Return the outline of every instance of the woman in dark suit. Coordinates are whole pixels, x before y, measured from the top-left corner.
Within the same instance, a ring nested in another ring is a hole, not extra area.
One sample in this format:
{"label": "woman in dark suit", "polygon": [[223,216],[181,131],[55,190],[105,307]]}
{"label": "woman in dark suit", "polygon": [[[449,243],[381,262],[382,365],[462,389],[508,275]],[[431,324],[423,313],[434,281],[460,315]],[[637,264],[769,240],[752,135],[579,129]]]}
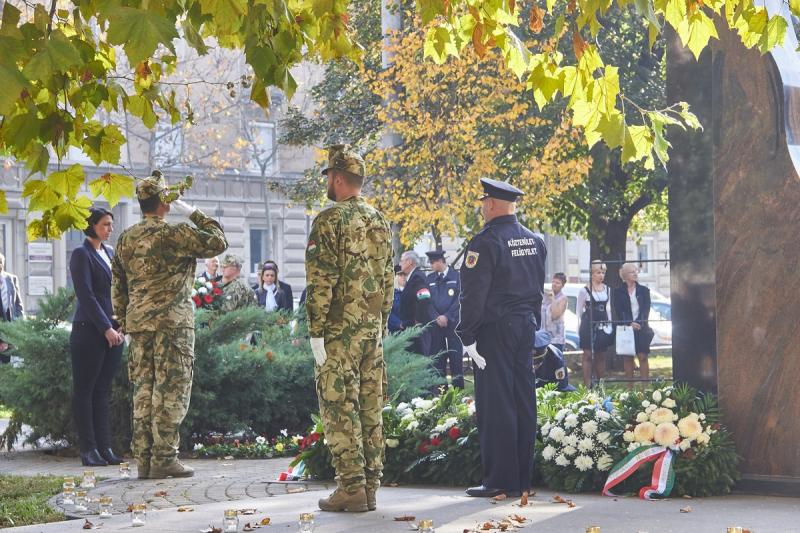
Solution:
{"label": "woman in dark suit", "polygon": [[[654,334],[648,323],[651,304],[650,289],[638,283],[638,267],[633,263],[625,263],[621,267],[619,272],[624,284],[613,291],[612,302],[618,321],[629,322],[634,331],[635,346],[640,368],[641,379],[649,379],[649,368],[648,357],[650,350],[650,344]],[[625,374],[628,379],[633,379],[634,369],[634,356],[623,356]],[[629,381],[629,388],[633,388],[633,383]]]}
{"label": "woman in dark suit", "polygon": [[259,278],[260,282],[258,286],[255,290],[258,301],[258,305],[268,311],[293,311],[293,303],[291,293],[291,289],[287,292],[277,278],[277,268],[270,263],[265,263],[261,271]]}
{"label": "woman in dark suit", "polygon": [[105,466],[109,464],[118,464],[123,461],[111,450],[111,432],[109,416],[109,407],[111,384],[119,365],[123,349],[124,336],[117,330],[119,326],[113,318],[111,298],[111,260],[114,250],[103,244],[113,232],[113,214],[104,208],[92,208],[87,220],[88,226],[84,231],[87,237],[82,245],[73,251],[70,262],[70,270],[77,301],[70,339],[73,376],[73,394],[72,407],[79,438],[81,462],[86,466]]}

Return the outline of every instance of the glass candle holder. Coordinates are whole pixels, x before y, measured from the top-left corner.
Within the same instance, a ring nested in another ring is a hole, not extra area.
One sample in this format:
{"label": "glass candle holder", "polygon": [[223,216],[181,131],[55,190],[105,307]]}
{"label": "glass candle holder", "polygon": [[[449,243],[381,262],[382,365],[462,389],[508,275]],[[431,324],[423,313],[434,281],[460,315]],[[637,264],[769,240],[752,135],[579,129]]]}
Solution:
{"label": "glass candle holder", "polygon": [[300,515],[299,526],[299,532],[313,532],[314,528],[314,518],[312,513],[303,513]]}
{"label": "glass candle holder", "polygon": [[63,494],[62,505],[66,506],[67,505],[74,505],[75,501],[75,492],[73,487],[64,486],[63,490]]}
{"label": "glass candle holder", "polygon": [[743,529],[742,527],[734,526],[730,526],[732,527],[727,527],[727,533],[743,533]]}
{"label": "glass candle holder", "polygon": [[223,524],[223,529],[222,527],[224,533],[234,533],[238,532],[238,528],[239,522],[238,513],[236,509],[227,509],[224,511]]}
{"label": "glass candle holder", "polygon": [[435,530],[433,526],[433,521],[430,519],[424,519],[419,522],[418,527],[418,531],[421,533],[435,533]]}
{"label": "glass candle holder", "polygon": [[601,533],[601,530],[599,526],[590,526],[586,528],[586,533]]}
{"label": "glass candle holder", "polygon": [[83,474],[83,479],[81,485],[82,488],[94,488],[96,483],[96,478],[93,470],[86,470]]}
{"label": "glass candle holder", "polygon": [[146,505],[142,503],[132,505],[131,519],[131,523],[132,527],[140,527],[146,525]]}
{"label": "glass candle holder", "polygon": [[129,479],[130,477],[130,466],[128,462],[122,462],[119,466],[119,473],[121,478],[124,479]]}
{"label": "glass candle holder", "polygon": [[62,485],[64,489],[69,488],[75,488],[75,484],[74,477],[65,477],[64,480],[63,485]]}
{"label": "glass candle holder", "polygon": [[112,515],[112,508],[113,508],[111,496],[101,496],[99,499],[99,508],[100,512],[99,514],[100,518],[110,518]]}
{"label": "glass candle holder", "polygon": [[87,491],[83,490],[77,490],[75,493],[75,498],[74,511],[87,511],[87,505],[88,501],[87,496]]}

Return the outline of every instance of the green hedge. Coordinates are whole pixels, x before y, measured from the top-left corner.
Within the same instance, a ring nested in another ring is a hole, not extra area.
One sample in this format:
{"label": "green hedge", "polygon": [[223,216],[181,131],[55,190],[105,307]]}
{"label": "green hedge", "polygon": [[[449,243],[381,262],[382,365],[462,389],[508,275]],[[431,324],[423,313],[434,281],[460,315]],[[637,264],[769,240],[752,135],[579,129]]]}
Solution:
{"label": "green hedge", "polygon": [[[211,433],[240,433],[276,436],[283,428],[293,432],[303,432],[318,407],[314,386],[313,359],[305,334],[302,308],[294,315],[273,313],[269,315],[257,307],[224,314],[200,311],[196,315],[195,369],[191,406],[181,429],[185,447]],[[63,326],[70,321],[74,306],[74,294],[65,288],[43,299],[39,315],[32,319],[0,324],[0,337],[12,343],[24,361],[22,368],[0,365],[0,402],[13,410],[12,422],[4,435],[6,444],[15,440],[23,423],[34,430],[27,440],[32,443],[43,437],[53,442],[64,441],[70,446],[77,443],[70,406],[72,381],[69,347],[69,331]],[[409,331],[386,339],[385,349],[391,396],[399,402],[427,392],[440,381],[428,360],[405,350],[418,332]],[[127,349],[112,391],[112,426],[115,446],[120,450],[128,449],[131,433],[131,386],[127,378]],[[258,332],[254,343],[249,340],[253,331]]]}

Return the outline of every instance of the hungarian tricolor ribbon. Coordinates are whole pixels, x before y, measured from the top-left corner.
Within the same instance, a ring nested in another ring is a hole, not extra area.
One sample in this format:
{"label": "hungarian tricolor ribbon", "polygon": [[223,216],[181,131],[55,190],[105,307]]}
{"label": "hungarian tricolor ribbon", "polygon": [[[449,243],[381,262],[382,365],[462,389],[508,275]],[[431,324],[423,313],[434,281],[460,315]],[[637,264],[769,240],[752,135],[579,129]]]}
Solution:
{"label": "hungarian tricolor ribbon", "polygon": [[607,496],[615,496],[611,491],[611,489],[632,475],[642,464],[655,461],[651,481],[651,485],[643,487],[639,490],[639,498],[649,500],[668,497],[674,485],[673,452],[669,448],[653,444],[640,447],[634,450],[612,468],[603,489],[603,494]]}

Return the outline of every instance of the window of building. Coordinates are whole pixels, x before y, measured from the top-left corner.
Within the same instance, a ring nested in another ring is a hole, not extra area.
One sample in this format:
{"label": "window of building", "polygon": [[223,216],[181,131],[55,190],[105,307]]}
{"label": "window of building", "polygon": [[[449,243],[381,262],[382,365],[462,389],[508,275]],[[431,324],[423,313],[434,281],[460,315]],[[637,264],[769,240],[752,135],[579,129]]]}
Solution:
{"label": "window of building", "polygon": [[277,153],[275,139],[275,127],[274,123],[264,122],[252,122],[250,125],[250,137],[251,141],[248,144],[247,152],[249,157],[248,168],[253,171],[260,172],[263,165],[267,174],[273,174],[276,168],[276,159]]}
{"label": "window of building", "polygon": [[265,228],[259,229],[250,229],[250,272],[257,274],[260,270],[262,263],[269,259],[277,261],[276,244],[275,234],[277,233],[276,228],[273,228],[272,249],[267,251],[267,232]]}
{"label": "window of building", "polygon": [[184,140],[183,129],[178,125],[172,125],[159,122],[155,132],[153,153],[155,165],[162,167],[175,166],[181,163],[183,152]]}
{"label": "window of building", "polygon": [[[653,252],[652,250],[653,246],[652,242],[641,242],[637,247],[637,259],[640,261],[647,261],[653,259]],[[648,275],[652,272],[651,267],[652,263],[643,262],[639,264],[640,270],[640,274],[644,275]]]}

